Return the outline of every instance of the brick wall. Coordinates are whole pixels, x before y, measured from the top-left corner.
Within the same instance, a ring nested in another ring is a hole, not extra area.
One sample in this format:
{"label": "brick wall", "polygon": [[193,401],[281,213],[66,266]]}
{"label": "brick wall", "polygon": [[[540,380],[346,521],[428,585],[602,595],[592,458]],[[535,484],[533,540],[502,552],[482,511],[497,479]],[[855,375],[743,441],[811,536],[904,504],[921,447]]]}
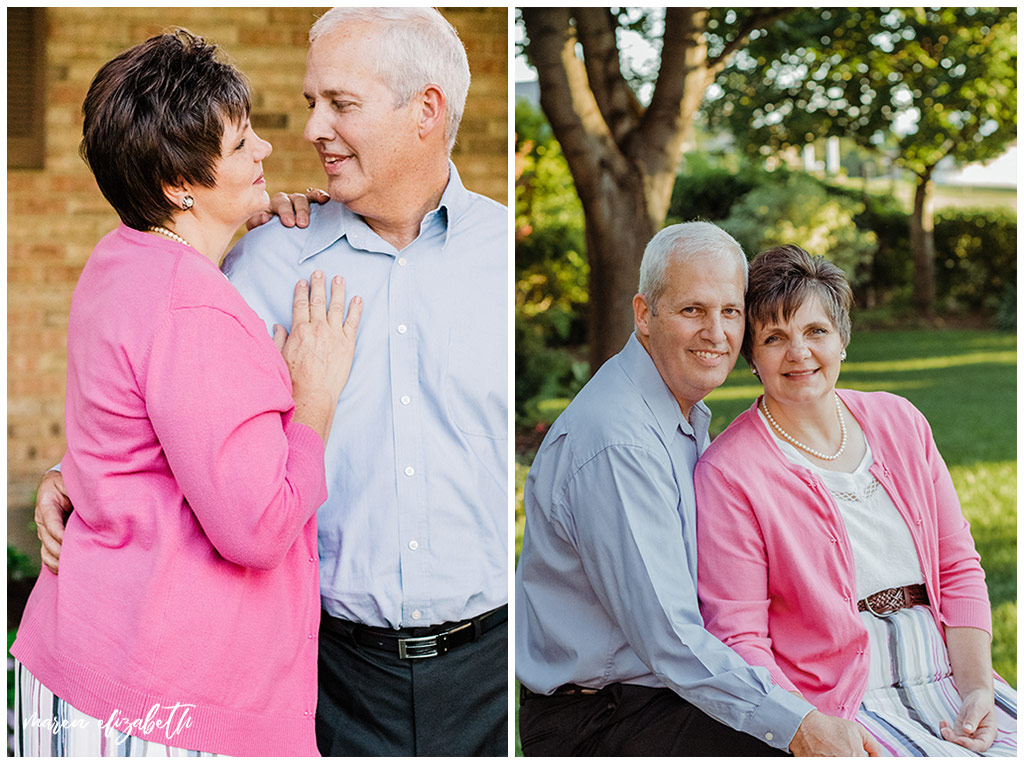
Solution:
{"label": "brick wall", "polygon": [[[61,458],[64,450],[64,399],[67,315],[74,286],[93,245],[119,221],[100,194],[77,151],[81,135],[81,104],[96,69],[117,53],[171,26],[182,26],[222,46],[251,81],[254,99],[252,120],[259,133],[273,144],[274,151],[264,164],[270,192],[301,189],[321,182],[322,173],[313,150],[301,137],[307,109],[301,94],[308,27],[325,8],[46,8],[46,162],[43,170],[8,170],[7,262],[8,266],[8,538],[27,551],[39,552],[31,522],[34,489],[42,472]],[[473,81],[453,158],[467,187],[507,204],[509,127],[507,110],[508,12],[506,8],[441,8],[466,44]]]}

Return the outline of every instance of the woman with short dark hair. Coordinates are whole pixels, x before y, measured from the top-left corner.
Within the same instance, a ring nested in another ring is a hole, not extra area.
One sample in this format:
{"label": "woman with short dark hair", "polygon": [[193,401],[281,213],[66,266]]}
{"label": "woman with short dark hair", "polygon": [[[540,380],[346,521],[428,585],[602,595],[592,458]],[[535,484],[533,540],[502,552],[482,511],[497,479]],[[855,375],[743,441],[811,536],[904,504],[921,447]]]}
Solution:
{"label": "woman with short dark hair", "polygon": [[696,467],[699,599],[707,628],[751,664],[766,667],[777,684],[805,698],[824,713],[858,721],[876,738],[888,756],[1016,755],[1016,693],[991,671],[991,613],[983,572],[951,479],[923,416],[907,400],[887,393],[835,389],[850,337],[851,290],[842,271],[823,257],[814,257],[795,245],[763,251],[750,265],[746,310],[747,330],[741,351],[765,392],[710,445]]}
{"label": "woman with short dark hair", "polygon": [[83,270],[73,298],[68,327],[67,450],[60,469],[73,506],[61,549],[59,576],[44,568],[30,598],[12,652],[16,659],[18,755],[317,755],[314,724],[319,597],[315,511],[325,498],[324,446],[352,361],[361,302],[355,297],[344,320],[344,282],[334,278],[329,301],[323,273],[296,285],[291,335],[278,327],[273,338],[217,267],[236,229],[268,204],[261,162],[272,150],[251,128],[249,90],[240,73],[201,38],[182,31],[155,37],[115,57],[97,73],[85,100],[82,153],[123,224],[99,241]]}

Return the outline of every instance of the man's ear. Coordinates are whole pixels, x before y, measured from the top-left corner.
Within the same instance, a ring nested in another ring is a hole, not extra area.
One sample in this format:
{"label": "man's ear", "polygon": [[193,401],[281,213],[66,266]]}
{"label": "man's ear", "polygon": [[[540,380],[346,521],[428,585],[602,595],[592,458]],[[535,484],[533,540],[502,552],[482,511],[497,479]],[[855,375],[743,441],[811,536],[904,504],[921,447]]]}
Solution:
{"label": "man's ear", "polygon": [[420,110],[418,122],[418,126],[420,137],[425,138],[434,130],[440,128],[443,134],[445,129],[447,100],[443,90],[437,85],[429,84],[420,95]]}
{"label": "man's ear", "polygon": [[649,335],[649,319],[652,313],[648,304],[644,296],[638,293],[633,297],[633,305],[635,325],[639,334],[645,337]]}

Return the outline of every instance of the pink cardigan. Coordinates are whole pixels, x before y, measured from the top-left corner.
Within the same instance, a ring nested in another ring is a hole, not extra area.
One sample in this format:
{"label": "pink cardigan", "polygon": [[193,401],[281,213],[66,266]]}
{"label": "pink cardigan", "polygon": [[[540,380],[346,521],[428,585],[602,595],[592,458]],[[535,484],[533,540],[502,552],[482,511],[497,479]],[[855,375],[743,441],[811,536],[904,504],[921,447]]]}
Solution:
{"label": "pink cardigan", "polygon": [[[326,498],[323,441],[311,428],[291,421],[294,407],[288,370],[263,324],[212,262],[193,249],[121,225],[98,244],[83,271],[73,297],[68,329],[67,452],[61,467],[75,510],[68,520],[58,577],[44,569],[32,593],[12,653],[49,689],[75,707],[116,729],[171,746],[234,755],[317,755],[314,725],[319,598],[315,510]],[[107,742],[113,746],[118,736],[111,728]]]}
{"label": "pink cardigan", "polygon": [[[713,441],[696,467],[695,482],[698,510],[698,591],[707,628],[751,664],[765,666],[783,689],[798,691],[823,713],[853,719],[866,690],[869,658],[868,636],[856,610],[853,554],[842,520],[831,494],[812,471],[790,463],[757,418],[756,402]],[[888,393],[843,390],[838,392],[863,429],[875,459],[871,470],[907,522],[920,562],[937,625],[977,627],[991,633],[991,612],[982,569],[947,468],[935,446],[927,421],[908,401]]]}

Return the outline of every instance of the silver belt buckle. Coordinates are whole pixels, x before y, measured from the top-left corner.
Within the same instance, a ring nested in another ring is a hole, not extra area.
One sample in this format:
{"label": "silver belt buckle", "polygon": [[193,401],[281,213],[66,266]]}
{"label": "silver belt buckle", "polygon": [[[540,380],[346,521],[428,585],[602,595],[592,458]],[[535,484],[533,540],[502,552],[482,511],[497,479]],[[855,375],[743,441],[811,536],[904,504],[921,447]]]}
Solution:
{"label": "silver belt buckle", "polygon": [[422,637],[404,638],[398,639],[399,659],[418,659],[436,657],[439,655],[437,642],[440,635]]}

